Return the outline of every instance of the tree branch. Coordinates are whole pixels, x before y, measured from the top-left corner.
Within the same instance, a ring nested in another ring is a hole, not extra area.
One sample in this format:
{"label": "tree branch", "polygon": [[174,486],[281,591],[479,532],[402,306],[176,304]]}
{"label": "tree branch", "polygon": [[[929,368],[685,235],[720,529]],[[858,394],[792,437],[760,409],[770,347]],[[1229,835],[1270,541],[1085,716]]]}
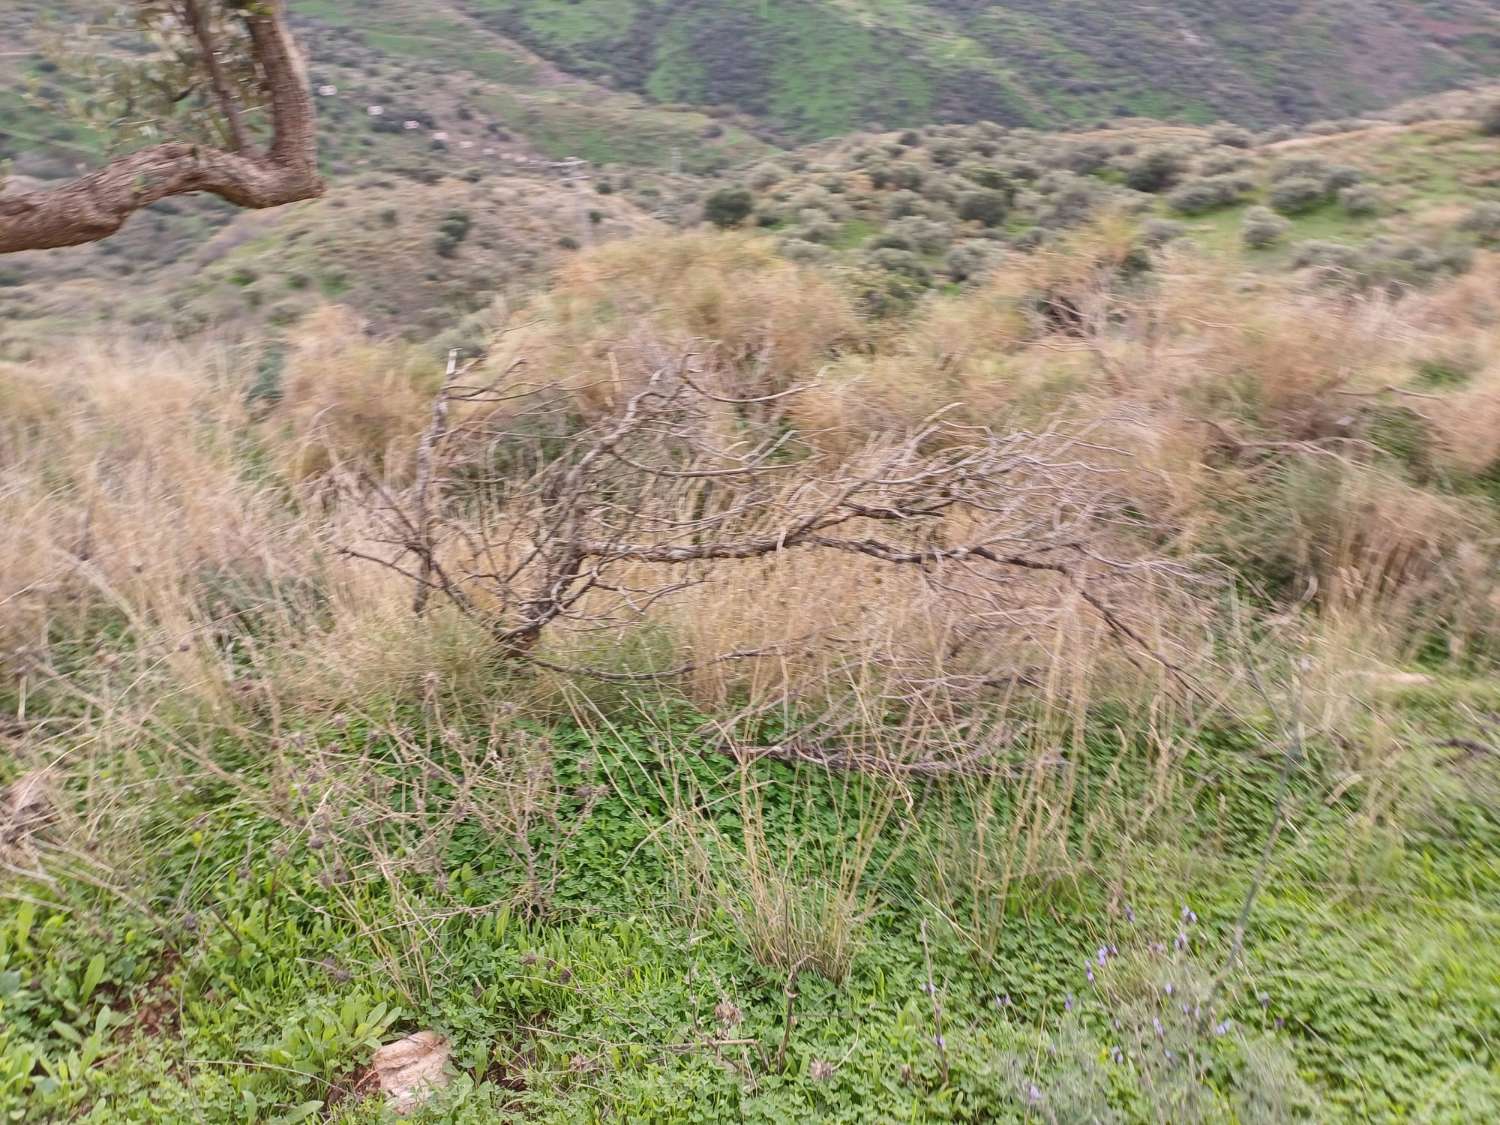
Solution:
{"label": "tree branch", "polygon": [[233,151],[243,153],[250,149],[249,137],[244,124],[241,108],[218,56],[212,33],[198,0],[183,0],[186,20],[198,45],[203,64],[208,73],[219,107],[224,116]]}
{"label": "tree branch", "polygon": [[253,51],[261,69],[274,131],[266,154],[241,154],[183,142],[167,142],[116,158],[102,168],[62,186],[0,197],[0,253],[76,245],[96,241],[115,233],[134,212],[166,197],[203,190],[244,208],[262,209],[316,197],[325,190],[316,167],[316,125],[312,99],[298,55],[285,23],[283,0],[269,0],[243,15]]}

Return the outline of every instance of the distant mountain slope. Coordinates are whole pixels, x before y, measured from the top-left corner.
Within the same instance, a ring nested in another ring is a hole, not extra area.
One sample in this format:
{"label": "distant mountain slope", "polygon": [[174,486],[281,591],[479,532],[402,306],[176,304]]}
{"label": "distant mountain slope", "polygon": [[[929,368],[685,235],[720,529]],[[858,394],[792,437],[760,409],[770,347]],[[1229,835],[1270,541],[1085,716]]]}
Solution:
{"label": "distant mountain slope", "polygon": [[477,19],[573,71],[669,102],[731,105],[803,139],[836,134],[877,122],[893,127],[947,119],[1042,125],[1122,114],[1205,120],[1226,118],[1259,125],[1348,114],[1500,72],[1500,5],[1484,0],[708,0],[454,0]]}

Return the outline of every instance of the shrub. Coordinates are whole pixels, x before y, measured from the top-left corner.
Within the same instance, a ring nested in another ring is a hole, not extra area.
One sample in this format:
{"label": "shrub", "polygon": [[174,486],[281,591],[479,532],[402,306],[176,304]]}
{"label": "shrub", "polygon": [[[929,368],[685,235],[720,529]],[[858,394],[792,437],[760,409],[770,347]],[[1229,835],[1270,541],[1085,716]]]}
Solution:
{"label": "shrub", "polygon": [[935,254],[945,250],[952,240],[953,232],[947,224],[919,216],[911,216],[898,221],[887,228],[887,235],[899,238],[910,248],[924,254]]}
{"label": "shrub", "polygon": [[1223,124],[1218,126],[1213,130],[1212,139],[1215,144],[1227,147],[1242,149],[1247,149],[1253,146],[1253,137],[1246,129],[1230,124]]}
{"label": "shrub", "polygon": [[1271,206],[1277,211],[1285,215],[1297,215],[1313,210],[1327,201],[1329,193],[1325,181],[1306,177],[1292,177],[1278,181],[1272,189],[1270,197]]}
{"label": "shrub", "polygon": [[452,211],[439,223],[439,234],[434,244],[434,248],[438,255],[445,258],[453,257],[458,247],[468,235],[472,225],[472,220],[468,213],[463,211]]}
{"label": "shrub", "polygon": [[945,271],[954,282],[961,282],[972,279],[982,271],[987,261],[987,256],[980,247],[970,244],[953,247],[945,258]]}
{"label": "shrub", "polygon": [[1363,217],[1379,214],[1383,208],[1383,198],[1378,190],[1368,185],[1357,184],[1343,188],[1339,193],[1340,204],[1350,216]]}
{"label": "shrub", "polygon": [[1500,99],[1492,102],[1481,111],[1479,119],[1479,130],[1483,136],[1500,137]]}
{"label": "shrub", "polygon": [[930,271],[918,256],[908,251],[892,248],[884,248],[873,251],[870,257],[873,264],[886,271],[908,279],[921,286],[929,286],[932,282]]}
{"label": "shrub", "polygon": [[[1008,185],[1003,171],[994,166],[977,162],[968,162],[959,169],[959,174],[971,182],[981,187],[996,190],[1006,189]],[[1013,194],[1013,188],[1008,194]]]}
{"label": "shrub", "polygon": [[1187,228],[1181,223],[1169,219],[1153,218],[1144,223],[1141,229],[1141,241],[1149,247],[1160,247],[1185,235]]}
{"label": "shrub", "polygon": [[951,167],[956,165],[962,157],[962,148],[951,142],[943,142],[931,147],[931,158],[934,164],[944,167]]}
{"label": "shrub", "polygon": [[829,252],[826,247],[800,238],[792,237],[781,242],[779,248],[782,255],[792,261],[799,262],[816,262],[827,259]]}
{"label": "shrub", "polygon": [[1280,241],[1290,229],[1291,225],[1288,221],[1266,207],[1254,207],[1247,212],[1241,229],[1241,237],[1245,246],[1251,249],[1262,249],[1270,247]]}
{"label": "shrub", "polygon": [[810,209],[802,212],[799,224],[788,232],[789,237],[812,243],[831,243],[837,236],[839,227],[826,213]]}
{"label": "shrub", "polygon": [[921,196],[912,191],[898,191],[889,198],[886,207],[886,215],[891,218],[899,218],[922,213],[925,205]]}
{"label": "shrub", "polygon": [[746,187],[726,187],[716,191],[707,198],[704,205],[704,218],[721,229],[736,227],[751,214],[754,206],[753,196]]}
{"label": "shrub", "polygon": [[1056,162],[1058,166],[1081,175],[1091,174],[1100,170],[1108,164],[1112,154],[1109,147],[1099,142],[1085,142],[1070,146],[1063,150]]}
{"label": "shrub", "polygon": [[1003,223],[1008,212],[1008,201],[1005,194],[996,190],[983,190],[966,193],[960,198],[958,212],[960,218],[965,221],[977,222],[986,227],[995,227]]}
{"label": "shrub", "polygon": [[1332,169],[1325,159],[1317,157],[1300,157],[1281,162],[1272,168],[1270,178],[1273,184],[1289,179],[1312,179],[1326,183],[1332,173]]}
{"label": "shrub", "polygon": [[1219,176],[1241,171],[1247,168],[1249,162],[1245,156],[1239,153],[1227,152],[1228,153],[1211,154],[1203,159],[1198,167],[1203,176]]}
{"label": "shrub", "polygon": [[1340,190],[1361,183],[1365,176],[1359,169],[1344,165],[1337,165],[1329,168],[1325,177],[1325,184],[1330,192]]}
{"label": "shrub", "polygon": [[1362,264],[1362,256],[1357,248],[1346,244],[1317,240],[1300,242],[1294,249],[1292,260],[1293,268],[1302,269],[1314,268],[1328,272],[1357,272]]}
{"label": "shrub", "polygon": [[1126,186],[1138,191],[1155,194],[1164,191],[1174,185],[1183,171],[1183,158],[1177,150],[1169,148],[1157,148],[1147,152],[1132,164],[1126,172],[1125,180]]}
{"label": "shrub", "polygon": [[1198,214],[1240,202],[1253,188],[1253,183],[1243,177],[1229,176],[1218,176],[1190,181],[1175,189],[1166,200],[1171,209],[1183,214]]}
{"label": "shrub", "polygon": [[921,188],[925,178],[923,169],[919,165],[909,162],[899,162],[890,168],[888,177],[890,186],[900,190],[917,191]]}
{"label": "shrub", "polygon": [[1459,224],[1461,230],[1475,235],[1482,244],[1500,244],[1500,202],[1487,201],[1476,205]]}

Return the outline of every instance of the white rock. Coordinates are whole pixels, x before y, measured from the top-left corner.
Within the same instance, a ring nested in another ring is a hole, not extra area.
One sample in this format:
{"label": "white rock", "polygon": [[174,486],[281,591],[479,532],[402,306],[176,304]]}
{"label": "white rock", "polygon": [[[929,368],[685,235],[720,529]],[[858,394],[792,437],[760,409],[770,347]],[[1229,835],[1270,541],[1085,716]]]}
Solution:
{"label": "white rock", "polygon": [[451,1049],[447,1040],[436,1032],[423,1030],[375,1050],[371,1063],[392,1111],[402,1116],[420,1107],[436,1092],[447,1086],[449,1079],[445,1069]]}

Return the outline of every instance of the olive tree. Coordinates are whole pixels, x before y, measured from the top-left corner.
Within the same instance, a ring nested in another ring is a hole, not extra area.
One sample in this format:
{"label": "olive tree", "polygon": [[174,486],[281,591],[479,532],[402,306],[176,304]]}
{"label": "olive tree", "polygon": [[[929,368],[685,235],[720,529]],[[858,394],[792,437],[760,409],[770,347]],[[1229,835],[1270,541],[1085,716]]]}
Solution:
{"label": "olive tree", "polygon": [[321,195],[324,188],[317,171],[315,114],[304,67],[287,24],[284,0],[131,0],[115,7],[121,22],[155,46],[143,57],[105,51],[85,60],[92,95],[84,107],[96,123],[107,126],[120,151],[99,168],[60,185],[13,191],[0,182],[0,253],[75,245],[99,240],[116,232],[134,212],[169,196],[206,191],[245,208],[268,208]]}

